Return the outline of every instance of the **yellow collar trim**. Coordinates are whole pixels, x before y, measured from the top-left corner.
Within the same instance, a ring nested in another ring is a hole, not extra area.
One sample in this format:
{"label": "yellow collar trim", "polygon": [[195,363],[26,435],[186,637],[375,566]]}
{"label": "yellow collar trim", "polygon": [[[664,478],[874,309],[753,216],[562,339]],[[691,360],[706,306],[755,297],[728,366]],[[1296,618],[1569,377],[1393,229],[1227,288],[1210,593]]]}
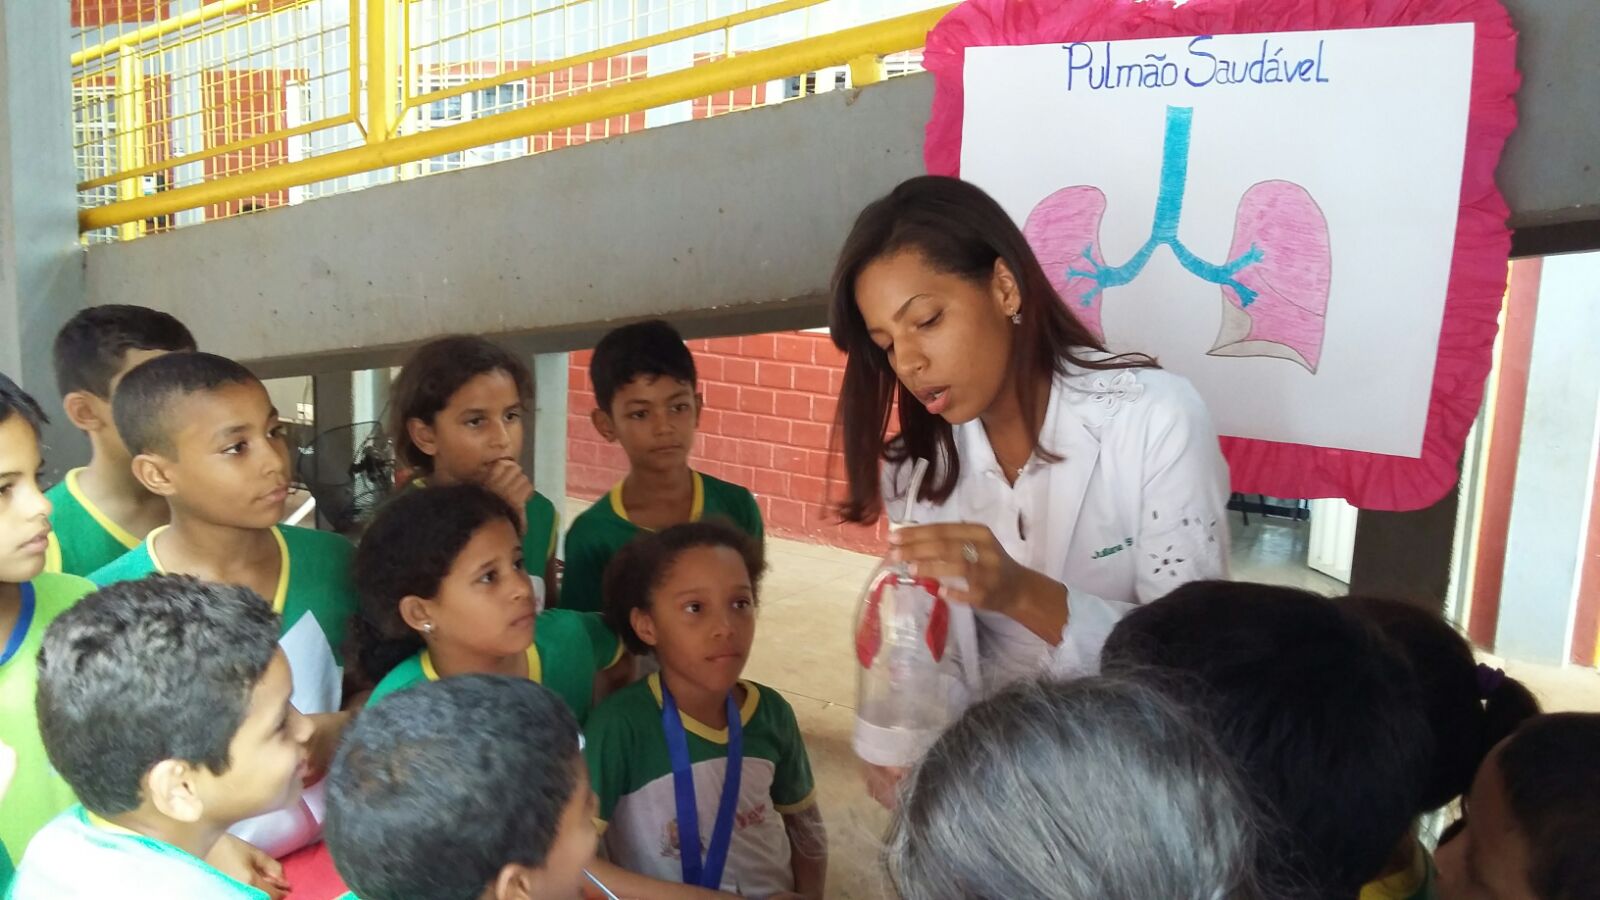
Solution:
{"label": "yellow collar trim", "polygon": [[[286,600],[290,577],[291,561],[285,538],[279,526],[273,526],[271,531],[277,543],[280,554],[280,570],[276,588],[271,601],[274,612],[281,615],[286,605]],[[155,547],[156,538],[171,526],[161,526],[151,532],[146,540],[148,553],[151,559],[155,571],[161,574],[170,574],[158,556]]]}
{"label": "yellow collar trim", "polygon": [[84,810],[86,821],[93,827],[116,834],[139,836],[137,832],[114,823],[85,808]]}
{"label": "yellow collar trim", "polygon": [[140,540],[113,521],[82,492],[78,482],[78,476],[84,469],[80,467],[69,471],[64,479],[68,493],[82,506],[92,519],[127,549],[132,549],[138,546]]}
{"label": "yellow collar trim", "polygon": [[1425,885],[1427,878],[1427,860],[1419,845],[1414,847],[1412,861],[1407,869],[1365,884],[1360,891],[1359,900],[1409,900]]}
{"label": "yellow collar trim", "polygon": [[[693,488],[691,508],[689,519],[692,522],[698,521],[703,517],[705,502],[705,491],[703,477],[699,472],[691,470]],[[623,520],[634,524],[628,515],[623,502],[623,481],[618,481],[608,494],[613,513]],[[636,526],[647,531],[654,531],[643,526]]]}
{"label": "yellow collar trim", "polygon": [[[531,644],[526,652],[528,673],[528,680],[542,685],[542,660],[536,644]],[[437,671],[432,660],[430,652],[424,649],[420,655],[420,663],[422,671],[426,679],[431,682],[440,680],[440,676]]]}
{"label": "yellow collar trim", "polygon": [[50,573],[61,573],[63,570],[62,549],[56,532],[52,529],[47,536],[47,542],[46,561],[44,571]]}
{"label": "yellow collar trim", "polygon": [[[729,741],[727,728],[714,729],[684,713],[680,710],[679,715],[686,731],[712,743],[725,744]],[[759,688],[753,683],[742,679],[737,683],[745,687],[745,697],[740,712],[740,720],[742,724],[748,724],[756,711],[759,701]],[[659,671],[648,676],[648,685],[658,707],[662,706],[663,702]]]}

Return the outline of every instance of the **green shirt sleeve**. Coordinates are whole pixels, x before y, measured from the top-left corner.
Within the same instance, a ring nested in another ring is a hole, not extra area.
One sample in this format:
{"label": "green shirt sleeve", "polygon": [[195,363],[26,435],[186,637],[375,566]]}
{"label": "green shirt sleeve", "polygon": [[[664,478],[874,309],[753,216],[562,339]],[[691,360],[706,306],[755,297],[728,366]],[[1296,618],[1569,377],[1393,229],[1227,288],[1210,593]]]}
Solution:
{"label": "green shirt sleeve", "polygon": [[623,712],[625,698],[620,695],[602,705],[590,721],[585,732],[584,754],[592,785],[598,800],[598,817],[601,822],[609,823],[620,799],[627,793],[630,777],[632,731]]}
{"label": "green shirt sleeve", "polygon": [[591,532],[591,526],[580,516],[574,522],[567,536],[564,573],[559,595],[560,608],[596,613],[602,610],[601,581],[605,567],[611,555],[605,546]]}
{"label": "green shirt sleeve", "polygon": [[765,695],[762,699],[763,704],[772,702],[775,716],[773,728],[782,752],[773,776],[772,795],[774,807],[783,815],[799,812],[812,805],[815,785],[807,751],[792,707],[774,690],[762,688]]}
{"label": "green shirt sleeve", "polygon": [[10,855],[3,842],[0,842],[0,896],[4,894],[14,875],[14,870]]}
{"label": "green shirt sleeve", "polygon": [[607,627],[601,615],[597,613],[580,613],[581,624],[590,645],[597,671],[603,671],[613,666],[622,658],[622,645],[618,636]]}
{"label": "green shirt sleeve", "polygon": [[525,506],[527,529],[523,539],[524,563],[530,572],[542,575],[546,563],[554,554],[559,517],[551,500],[536,492]]}

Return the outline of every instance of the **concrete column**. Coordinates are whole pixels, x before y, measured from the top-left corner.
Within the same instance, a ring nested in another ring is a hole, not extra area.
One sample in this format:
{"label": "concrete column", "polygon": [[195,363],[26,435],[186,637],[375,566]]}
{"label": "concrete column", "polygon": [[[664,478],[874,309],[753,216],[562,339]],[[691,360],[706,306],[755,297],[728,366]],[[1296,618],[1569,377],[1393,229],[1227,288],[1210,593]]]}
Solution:
{"label": "concrete column", "polygon": [[1561,664],[1568,659],[1576,597],[1588,527],[1600,413],[1600,358],[1592,346],[1600,330],[1600,253],[1546,257],[1543,268],[1528,385],[1526,411],[1507,540],[1504,585],[1494,651],[1503,656],[1547,664]]}
{"label": "concrete column", "polygon": [[1444,498],[1428,508],[1409,512],[1361,511],[1358,518],[1350,584],[1351,594],[1382,596],[1403,600],[1442,613],[1450,585],[1452,552],[1460,497],[1459,481]]}
{"label": "concrete column", "polygon": [[69,69],[69,4],[31,0],[0,0],[0,370],[22,384],[54,416],[45,436],[53,477],[88,458],[88,444],[59,413],[60,405],[50,363],[50,349],[56,330],[84,303],[85,285],[76,222],[76,172],[73,158],[71,93]]}
{"label": "concrete column", "polygon": [[534,418],[530,434],[534,456],[531,471],[536,488],[553,502],[563,519],[563,527],[568,524],[565,520],[567,442],[566,437],[568,402],[568,353],[544,353],[533,357],[536,392]]}
{"label": "concrete column", "polygon": [[[383,420],[386,413],[390,394],[391,374],[388,368],[358,370],[352,374],[352,423],[376,422],[380,428],[388,424]],[[367,432],[364,428],[358,438],[364,438]]]}
{"label": "concrete column", "polygon": [[[307,475],[311,480],[327,486],[348,485],[351,479],[350,472],[355,446],[355,433],[347,427],[354,421],[352,374],[347,372],[317,374],[312,378],[312,387],[316,440],[314,457],[309,463]],[[334,526],[319,502],[317,520],[320,527],[329,528]]]}

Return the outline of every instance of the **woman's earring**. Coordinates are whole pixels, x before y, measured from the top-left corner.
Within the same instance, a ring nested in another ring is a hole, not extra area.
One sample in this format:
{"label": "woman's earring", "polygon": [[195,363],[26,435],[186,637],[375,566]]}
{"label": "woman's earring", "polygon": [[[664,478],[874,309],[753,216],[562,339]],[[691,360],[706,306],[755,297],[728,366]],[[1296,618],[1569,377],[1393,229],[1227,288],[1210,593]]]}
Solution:
{"label": "woman's earring", "polygon": [[434,625],[430,622],[425,622],[422,627],[425,634],[431,634],[434,629]]}
{"label": "woman's earring", "polygon": [[1019,307],[1016,311],[1011,314],[1010,318],[1012,325],[1020,325],[1022,321],[1022,315]]}

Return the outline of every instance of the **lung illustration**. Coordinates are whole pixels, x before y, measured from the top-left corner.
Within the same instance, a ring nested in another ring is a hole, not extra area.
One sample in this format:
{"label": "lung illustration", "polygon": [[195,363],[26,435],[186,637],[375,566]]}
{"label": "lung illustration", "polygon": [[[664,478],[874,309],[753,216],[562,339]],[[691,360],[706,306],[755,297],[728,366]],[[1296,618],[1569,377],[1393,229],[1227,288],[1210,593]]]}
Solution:
{"label": "lung illustration", "polygon": [[1240,255],[1255,246],[1260,252],[1259,261],[1240,270],[1235,278],[1256,294],[1247,306],[1233,286],[1223,285],[1222,323],[1211,354],[1218,356],[1267,356],[1294,360],[1315,373],[1320,360],[1331,281],[1332,259],[1327,221],[1320,207],[1302,186],[1286,181],[1262,181],[1246,191],[1239,204],[1230,256]]}
{"label": "lung illustration", "polygon": [[1101,317],[1102,286],[1096,279],[1082,271],[1085,267],[1104,268],[1104,259],[1100,248],[1099,233],[1107,202],[1105,194],[1099,188],[1080,184],[1056,191],[1035,207],[1025,223],[1024,231],[1052,285],[1073,313],[1097,338],[1104,339]]}
{"label": "lung illustration", "polygon": [[1201,280],[1221,287],[1221,324],[1209,355],[1224,357],[1267,357],[1293,361],[1315,374],[1321,361],[1331,286],[1332,256],[1328,220],[1307,189],[1287,180],[1263,180],[1247,190],[1239,202],[1228,259],[1217,264],[1198,257],[1177,237],[1186,191],[1193,108],[1168,107],[1158,196],[1149,239],[1124,264],[1108,266],[1101,250],[1100,231],[1108,203],[1104,192],[1093,185],[1076,185],[1055,191],[1032,209],[1023,229],[1057,293],[1092,333],[1104,340],[1102,317],[1105,291],[1135,281],[1157,248],[1167,247],[1186,270]]}

